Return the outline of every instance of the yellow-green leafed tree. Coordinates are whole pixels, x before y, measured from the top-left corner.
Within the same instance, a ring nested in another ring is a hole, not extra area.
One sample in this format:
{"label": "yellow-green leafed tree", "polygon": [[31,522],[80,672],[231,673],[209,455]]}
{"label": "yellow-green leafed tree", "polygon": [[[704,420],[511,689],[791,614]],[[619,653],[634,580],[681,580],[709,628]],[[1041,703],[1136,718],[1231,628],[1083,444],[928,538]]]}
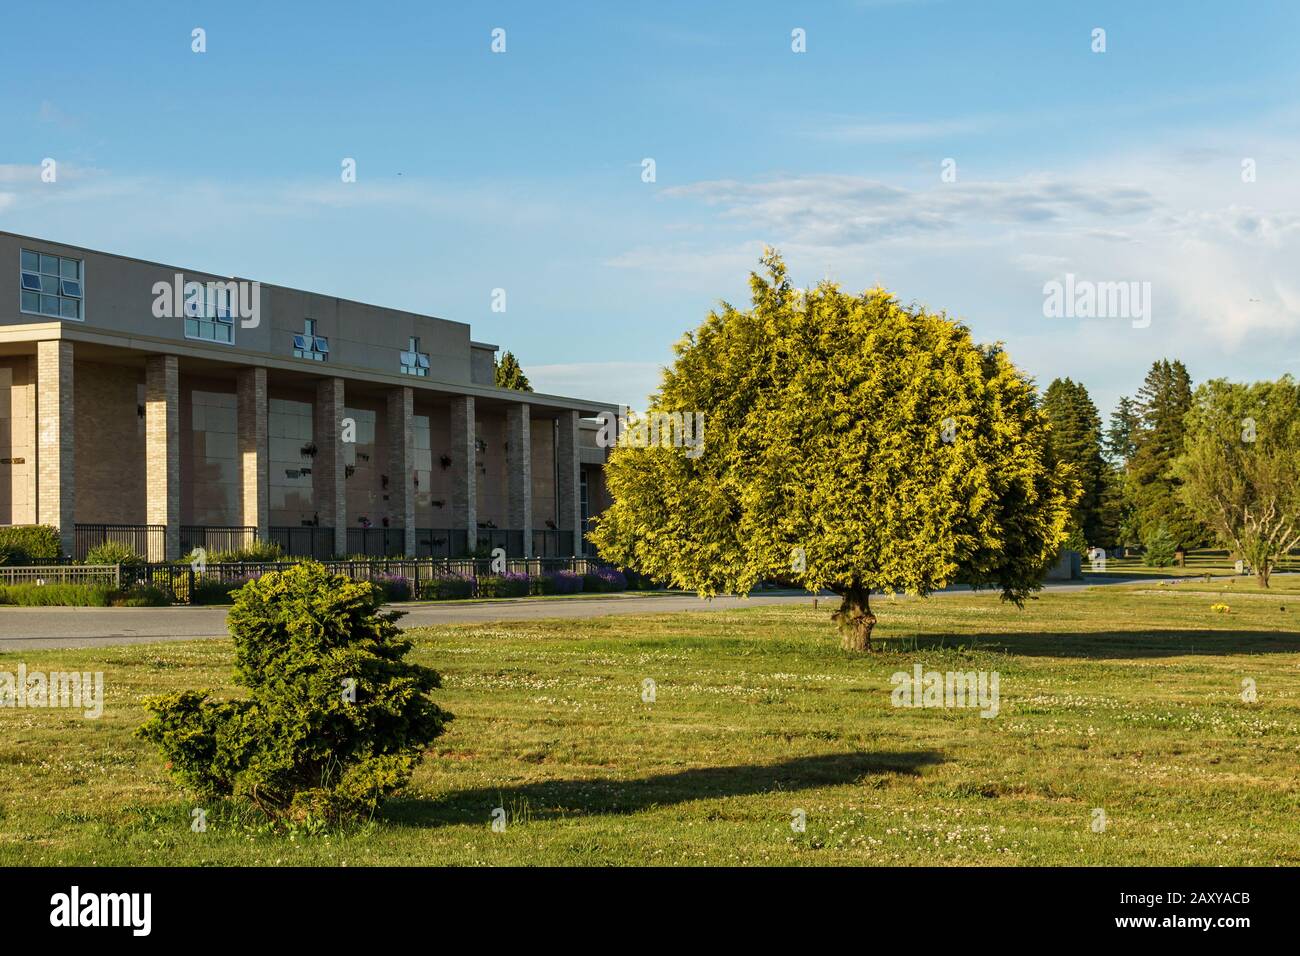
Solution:
{"label": "yellow-green leafed tree", "polygon": [[770,249],[762,259],[765,275],[751,275],[753,306],[744,312],[726,304],[682,340],[647,413],[705,413],[703,451],[689,455],[668,443],[614,446],[606,471],[613,504],[597,521],[591,537],[604,557],[699,594],[746,593],[763,577],[795,578],[810,590],[829,589],[843,598],[835,616],[846,650],[868,650],[875,619],[868,602],[871,592],[926,594],[954,582],[996,587],[1017,604],[1039,587],[1045,569],[1056,557],[1078,486],[1068,465],[1050,466],[1047,451],[1048,421],[1038,407],[1035,390],[998,347],[979,347],[964,327],[942,316],[902,306],[880,288],[852,297],[828,282],[808,291],[792,289],[781,257]]}

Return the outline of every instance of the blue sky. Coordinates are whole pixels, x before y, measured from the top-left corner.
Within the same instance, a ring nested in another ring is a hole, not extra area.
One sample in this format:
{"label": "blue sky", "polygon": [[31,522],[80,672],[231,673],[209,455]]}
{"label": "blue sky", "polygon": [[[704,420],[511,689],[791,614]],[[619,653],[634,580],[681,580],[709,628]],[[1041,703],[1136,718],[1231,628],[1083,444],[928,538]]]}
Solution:
{"label": "blue sky", "polygon": [[[765,242],[782,249],[798,284],[830,277],[855,291],[875,284],[966,321],[980,340],[999,339],[1040,385],[1065,374],[1088,384],[1105,417],[1118,394],[1134,392],[1152,359],[1181,356],[1196,377],[1262,378],[1300,370],[1300,132],[1295,49],[1300,3],[926,2],[539,4],[124,2],[10,6],[0,40],[0,228],[151,259],[336,294],[472,323],[475,337],[514,350],[538,388],[642,406],[675,340],[721,299],[744,303],[747,275]],[[1042,285],[1069,272],[1087,280],[1151,282],[1151,327],[1116,319],[1045,319]],[[59,161],[57,183],[39,181],[44,157]],[[342,158],[356,158],[357,183],[340,182]],[[207,53],[191,52],[193,28],[207,30]],[[507,312],[490,311],[492,289],[506,289]],[[491,30],[506,30],[506,53],[491,53]],[[1106,29],[1106,52],[1091,52],[1093,28]],[[806,53],[791,51],[792,29],[806,30]],[[642,159],[655,159],[656,182],[642,182]],[[956,161],[956,182],[941,181],[943,160]],[[1255,161],[1256,181],[1242,182],[1242,160]]]}

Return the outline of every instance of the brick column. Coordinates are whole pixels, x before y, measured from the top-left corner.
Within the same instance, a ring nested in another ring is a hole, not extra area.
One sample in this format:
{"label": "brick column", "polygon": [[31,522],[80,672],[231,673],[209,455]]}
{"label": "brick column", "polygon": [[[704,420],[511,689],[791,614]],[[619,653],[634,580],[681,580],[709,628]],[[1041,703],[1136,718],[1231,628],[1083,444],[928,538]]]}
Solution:
{"label": "brick column", "polygon": [[241,524],[255,528],[258,539],[266,542],[269,538],[268,427],[267,374],[265,368],[247,368],[239,371],[237,376],[238,442],[240,461],[242,493]]}
{"label": "brick column", "polygon": [[146,358],[146,524],[166,526],[161,553],[151,539],[149,559],[153,561],[169,560],[180,556],[180,456],[179,423],[179,381],[178,358],[173,355],[151,355]]}
{"label": "brick column", "polygon": [[397,387],[389,390],[387,397],[387,429],[389,441],[388,466],[388,496],[389,512],[404,523],[404,556],[414,557],[416,546],[414,473],[413,390],[409,387]]}
{"label": "brick column", "polygon": [[450,518],[452,530],[467,530],[467,548],[472,553],[476,546],[477,532],[477,490],[475,404],[474,396],[454,396],[450,405],[450,444],[449,455],[451,459],[452,483]]}
{"label": "brick column", "polygon": [[573,556],[581,556],[583,552],[583,534],[586,529],[582,527],[581,512],[580,487],[579,418],[577,411],[562,411],[559,416],[555,452],[557,468],[557,525],[560,529],[573,531],[570,544]]}
{"label": "brick column", "polygon": [[74,348],[71,341],[50,340],[37,342],[37,421],[38,425],[36,485],[37,523],[58,526],[63,555],[72,555],[75,539]]}
{"label": "brick column", "polygon": [[347,553],[347,519],[344,449],[342,438],[342,421],[344,417],[344,380],[340,378],[328,378],[318,382],[314,412],[313,440],[318,450],[313,465],[313,481],[314,501],[322,526],[334,528],[334,553],[341,556]]}
{"label": "brick column", "polygon": [[511,530],[523,529],[523,553],[519,557],[532,557],[532,499],[530,406],[526,403],[518,403],[507,406],[506,423],[507,456],[506,454],[508,523]]}

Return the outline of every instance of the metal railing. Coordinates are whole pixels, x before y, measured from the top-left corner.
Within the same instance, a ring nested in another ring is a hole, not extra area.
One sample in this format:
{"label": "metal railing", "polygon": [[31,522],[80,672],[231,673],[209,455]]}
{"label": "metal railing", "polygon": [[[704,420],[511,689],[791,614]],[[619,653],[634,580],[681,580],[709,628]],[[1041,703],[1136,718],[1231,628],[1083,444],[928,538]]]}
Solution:
{"label": "metal railing", "polygon": [[403,557],[405,548],[405,533],[403,528],[347,528],[347,555],[363,555],[377,557]]}
{"label": "metal railing", "polygon": [[573,531],[560,529],[533,530],[532,537],[532,554],[537,557],[566,557],[573,556]]}
{"label": "metal railing", "polygon": [[166,525],[76,524],[74,528],[73,558],[82,561],[91,549],[110,542],[127,546],[136,554],[144,558],[160,557],[165,553]]}
{"label": "metal railing", "polygon": [[59,565],[0,565],[0,584],[6,585],[23,584],[100,584],[120,587],[122,573],[119,565],[84,565],[63,564]]}
{"label": "metal railing", "polygon": [[206,552],[213,553],[234,551],[251,546],[257,539],[257,528],[253,526],[204,526],[182,525],[180,531],[180,551],[182,555],[188,554],[196,548],[202,547]]}
{"label": "metal railing", "polygon": [[327,560],[335,556],[334,531],[333,527],[322,527],[314,526],[273,526],[268,529],[269,542],[279,545],[284,554],[296,557],[307,557],[319,560]]}
{"label": "metal railing", "polygon": [[[413,597],[419,597],[423,585],[434,579],[456,577],[473,580],[507,572],[527,575],[532,578],[563,570],[586,574],[608,566],[603,562],[579,558],[545,558],[517,559],[495,562],[491,559],[460,558],[456,559],[385,559],[369,561],[322,561],[327,570],[355,581],[383,582],[387,579],[405,578]],[[289,562],[267,563],[240,562],[236,563],[209,563],[200,568],[187,564],[152,564],[120,568],[120,581],[126,584],[147,584],[163,590],[177,603],[193,603],[196,595],[202,600],[205,585],[240,585],[271,571],[282,571],[292,566]],[[107,565],[110,576],[117,569]]]}
{"label": "metal railing", "polygon": [[416,529],[416,558],[459,558],[470,557],[467,545],[468,535],[465,529]]}

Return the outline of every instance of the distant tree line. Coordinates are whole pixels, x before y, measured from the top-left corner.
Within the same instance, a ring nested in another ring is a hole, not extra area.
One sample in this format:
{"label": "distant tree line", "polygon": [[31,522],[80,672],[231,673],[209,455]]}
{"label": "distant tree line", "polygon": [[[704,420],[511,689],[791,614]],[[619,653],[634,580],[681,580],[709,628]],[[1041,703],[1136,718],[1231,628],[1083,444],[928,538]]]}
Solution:
{"label": "distant tree line", "polygon": [[1300,387],[1291,377],[1247,385],[1216,379],[1195,388],[1182,361],[1155,361],[1135,397],[1121,397],[1105,429],[1085,386],[1068,378],[1053,380],[1043,395],[1041,406],[1053,425],[1048,448],[1053,461],[1066,464],[1081,484],[1082,493],[1070,512],[1067,547],[1142,548],[1160,564],[1189,549],[1217,545],[1228,547],[1236,557],[1249,562],[1264,585],[1277,558],[1300,545]]}

